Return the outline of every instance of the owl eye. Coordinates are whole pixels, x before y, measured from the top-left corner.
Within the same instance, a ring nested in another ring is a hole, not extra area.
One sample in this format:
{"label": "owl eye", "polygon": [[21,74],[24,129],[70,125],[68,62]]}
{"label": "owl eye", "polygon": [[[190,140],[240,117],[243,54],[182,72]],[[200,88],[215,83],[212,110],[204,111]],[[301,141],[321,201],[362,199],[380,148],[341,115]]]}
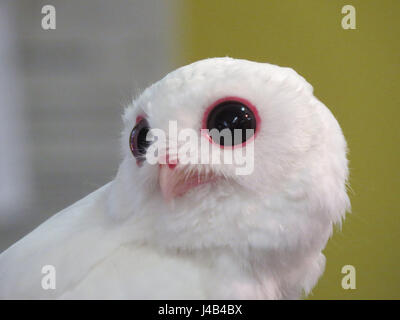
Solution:
{"label": "owl eye", "polygon": [[136,124],[133,129],[130,135],[130,148],[134,156],[139,162],[144,160],[147,149],[151,143],[151,141],[147,141],[146,138],[147,135],[150,130],[150,127],[147,120],[144,118],[139,117]]}
{"label": "owl eye", "polygon": [[[257,125],[257,118],[255,109],[244,101],[234,100],[227,100],[216,104],[207,115],[206,122],[206,127],[210,132],[211,139],[222,146],[229,146],[242,144],[252,137],[256,131]],[[224,134],[217,134],[227,128],[231,134],[232,139],[224,139]],[[235,138],[235,130],[241,130],[241,139]],[[252,129],[249,131],[245,129]],[[212,129],[217,129],[218,131],[214,130]]]}

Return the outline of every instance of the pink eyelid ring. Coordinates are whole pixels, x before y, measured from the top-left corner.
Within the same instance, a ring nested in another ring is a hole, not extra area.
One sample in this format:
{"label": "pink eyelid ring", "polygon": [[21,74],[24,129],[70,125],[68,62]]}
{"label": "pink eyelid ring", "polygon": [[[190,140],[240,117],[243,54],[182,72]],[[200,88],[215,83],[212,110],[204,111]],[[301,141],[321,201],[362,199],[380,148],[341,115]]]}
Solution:
{"label": "pink eyelid ring", "polygon": [[144,119],[146,118],[142,115],[138,115],[136,118],[136,120],[135,125],[139,123],[142,119]]}
{"label": "pink eyelid ring", "polygon": [[[248,143],[254,140],[256,136],[260,129],[261,121],[257,108],[249,101],[246,99],[234,96],[229,96],[217,100],[208,107],[206,109],[203,116],[201,132],[211,143],[217,145],[221,148],[232,149],[236,148],[243,147]],[[256,128],[254,134],[247,140],[243,143],[231,146],[227,146],[221,145],[215,142],[209,134],[204,131],[208,129],[207,126],[207,120],[210,113],[215,107],[222,103],[228,101],[234,101],[239,102],[243,104],[249,108],[253,113],[255,117],[256,121]]]}

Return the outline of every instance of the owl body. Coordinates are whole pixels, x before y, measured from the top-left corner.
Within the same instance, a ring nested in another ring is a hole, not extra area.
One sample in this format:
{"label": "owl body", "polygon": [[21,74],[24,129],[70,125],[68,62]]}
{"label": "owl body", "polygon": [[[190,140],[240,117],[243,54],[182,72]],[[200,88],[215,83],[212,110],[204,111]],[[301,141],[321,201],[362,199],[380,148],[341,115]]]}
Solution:
{"label": "owl body", "polygon": [[[347,170],[346,143],[338,123],[331,113],[313,94],[312,87],[292,69],[266,64],[228,58],[214,58],[200,61],[174,71],[144,91],[125,111],[121,143],[123,159],[114,180],[85,198],[54,216],[0,255],[0,298],[74,298],[137,299],[296,299],[308,294],[324,271],[325,258],[321,252],[330,236],[334,223],[339,223],[350,206],[346,192]],[[171,119],[176,122],[178,131],[188,128],[198,131],[211,124],[209,108],[223,108],[222,120],[233,119],[232,112],[238,112],[237,104],[242,104],[246,118],[250,113],[255,132],[249,141],[228,148],[200,135],[210,146],[206,153],[215,149],[222,150],[221,157],[229,151],[254,149],[253,172],[245,175],[237,175],[238,163],[194,163],[182,165],[179,151],[186,143],[178,143],[176,150],[166,149],[162,151],[177,160],[173,166],[164,164],[152,165],[143,160],[147,149],[139,144],[141,127],[160,129],[168,133]],[[44,290],[42,284],[44,275],[41,271],[44,265],[53,265],[56,271],[56,289]]]}
{"label": "owl body", "polygon": [[[0,298],[5,299],[286,299],[294,299],[299,298],[304,288],[312,288],[324,268],[325,258],[319,251],[311,253],[305,257],[294,252],[283,257],[278,252],[253,249],[215,248],[188,250],[169,249],[143,242],[143,226],[133,219],[122,226],[118,223],[110,222],[107,216],[107,202],[112,183],[109,183],[76,203],[60,212],[4,252],[0,257]],[[43,266],[53,266],[56,270],[55,289],[44,289],[43,282],[48,274],[42,272]]]}

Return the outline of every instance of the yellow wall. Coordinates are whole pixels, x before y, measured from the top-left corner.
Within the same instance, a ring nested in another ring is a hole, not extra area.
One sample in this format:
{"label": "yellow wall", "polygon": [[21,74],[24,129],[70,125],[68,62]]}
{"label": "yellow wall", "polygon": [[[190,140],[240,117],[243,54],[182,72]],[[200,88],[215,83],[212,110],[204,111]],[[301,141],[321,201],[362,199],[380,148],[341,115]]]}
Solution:
{"label": "yellow wall", "polygon": [[[300,0],[228,1],[182,0],[178,31],[183,42],[179,64],[184,64],[207,57],[228,56],[268,62],[293,68],[307,79],[314,87],[315,93],[332,111],[342,126],[350,148],[351,185],[353,190],[351,197],[353,212],[347,216],[342,232],[336,232],[326,248],[327,264],[326,270],[310,298],[317,299],[367,299],[400,298],[400,220],[399,177],[400,63],[400,0]],[[344,290],[341,286],[341,267],[347,264],[355,265],[357,273],[357,290]],[[341,8],[348,3],[356,7],[357,30],[343,30],[341,26]]]}

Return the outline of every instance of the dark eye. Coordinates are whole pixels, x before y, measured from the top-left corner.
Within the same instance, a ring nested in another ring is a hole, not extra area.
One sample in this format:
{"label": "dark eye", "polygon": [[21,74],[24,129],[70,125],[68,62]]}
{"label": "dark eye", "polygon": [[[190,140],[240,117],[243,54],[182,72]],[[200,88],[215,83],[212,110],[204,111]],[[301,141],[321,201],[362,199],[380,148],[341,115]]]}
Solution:
{"label": "dark eye", "polygon": [[[245,104],[239,101],[236,101],[225,101],[214,107],[208,115],[206,122],[207,129],[210,130],[210,135],[214,142],[224,146],[242,144],[252,136],[253,136],[256,130],[256,117],[252,110]],[[231,139],[224,139],[224,135],[214,134],[215,130],[211,131],[212,129],[216,129],[220,132],[225,129],[228,129],[231,133]],[[235,129],[241,130],[241,139],[235,139]],[[246,131],[246,129],[253,129],[250,131]]]}
{"label": "dark eye", "polygon": [[145,158],[146,151],[149,146],[151,143],[151,141],[146,141],[146,137],[150,129],[149,125],[146,119],[142,118],[137,122],[137,123],[133,129],[130,136],[130,148],[133,154],[138,161],[143,161]]}

